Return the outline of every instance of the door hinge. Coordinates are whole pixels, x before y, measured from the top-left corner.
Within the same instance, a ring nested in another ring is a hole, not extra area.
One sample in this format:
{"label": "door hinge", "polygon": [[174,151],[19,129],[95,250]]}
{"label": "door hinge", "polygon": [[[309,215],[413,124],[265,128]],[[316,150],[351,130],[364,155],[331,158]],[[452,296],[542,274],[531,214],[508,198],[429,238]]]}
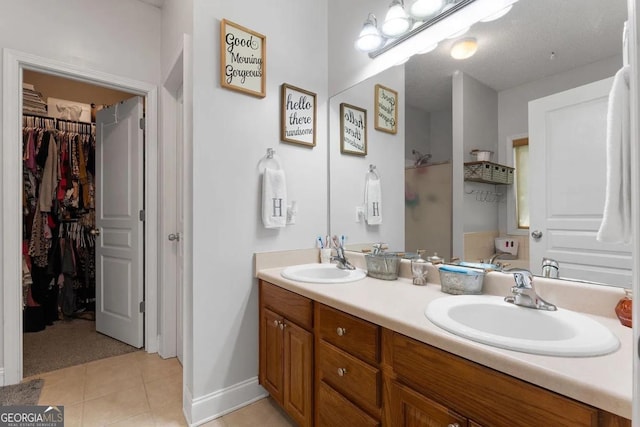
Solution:
{"label": "door hinge", "polygon": [[146,218],[145,212],[144,210],[140,210],[139,213],[139,220],[144,222]]}
{"label": "door hinge", "polygon": [[140,118],[139,123],[140,129],[143,130],[144,130],[145,126],[145,118]]}
{"label": "door hinge", "polygon": [[143,301],[141,301],[139,305],[139,312],[141,313],[145,313],[145,302]]}

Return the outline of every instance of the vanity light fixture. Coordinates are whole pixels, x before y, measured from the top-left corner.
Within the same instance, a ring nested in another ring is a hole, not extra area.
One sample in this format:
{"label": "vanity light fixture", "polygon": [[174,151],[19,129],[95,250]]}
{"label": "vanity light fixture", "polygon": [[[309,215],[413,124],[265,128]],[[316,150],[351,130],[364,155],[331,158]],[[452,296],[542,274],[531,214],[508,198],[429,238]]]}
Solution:
{"label": "vanity light fixture", "polygon": [[411,6],[409,10],[410,14],[416,18],[424,18],[432,15],[440,11],[444,4],[444,0],[416,0]]}
{"label": "vanity light fixture", "polygon": [[472,56],[476,53],[478,47],[476,38],[465,38],[455,42],[452,48],[450,53],[453,58],[459,60],[466,59]]}
{"label": "vanity light fixture", "polygon": [[391,38],[400,36],[409,30],[411,26],[411,20],[404,8],[404,0],[393,0],[390,5],[386,15],[384,23],[382,25],[382,33],[386,36]]}
{"label": "vanity light fixture", "polygon": [[[405,12],[403,0],[393,0],[389,8],[381,33],[382,40],[375,38],[379,41],[368,46],[380,43],[379,47],[366,50],[361,47],[360,39],[356,43],[357,48],[368,53],[370,58],[377,58],[381,55],[385,58],[383,62],[391,66],[419,52],[426,51],[425,46],[430,47],[439,43],[447,38],[458,37],[468,30],[473,25],[483,20],[493,20],[507,13],[518,0],[444,0],[444,7],[434,15],[424,17],[422,25],[411,25],[413,21],[422,22],[419,17],[412,18]],[[369,24],[372,14],[363,27],[360,37],[378,34],[375,23]],[[413,0],[412,9],[416,3],[425,8],[427,3],[431,4],[435,0]]]}
{"label": "vanity light fixture", "polygon": [[469,26],[467,26],[453,33],[446,38],[449,39],[453,39],[458,38],[463,35],[465,34],[469,31],[471,27]]}
{"label": "vanity light fixture", "polygon": [[438,47],[438,43],[434,43],[434,44],[429,45],[425,48],[421,50],[418,51],[417,54],[425,54],[430,52],[434,50]]}
{"label": "vanity light fixture", "polygon": [[377,27],[377,20],[374,14],[370,13],[369,14],[366,21],[364,22],[363,27],[355,43],[357,49],[363,52],[371,52],[381,47],[385,41],[384,37],[381,35]]}

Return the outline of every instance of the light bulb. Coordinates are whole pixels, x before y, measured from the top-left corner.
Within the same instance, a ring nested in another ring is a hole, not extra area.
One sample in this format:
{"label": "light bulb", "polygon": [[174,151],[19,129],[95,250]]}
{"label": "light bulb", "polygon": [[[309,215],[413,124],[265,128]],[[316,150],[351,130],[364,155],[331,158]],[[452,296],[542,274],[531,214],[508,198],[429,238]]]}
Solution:
{"label": "light bulb", "polygon": [[382,25],[382,33],[389,37],[398,37],[407,31],[410,27],[411,23],[409,18],[404,9],[402,2],[399,0],[395,0],[391,3],[383,24]]}
{"label": "light bulb", "polygon": [[361,31],[355,43],[357,49],[363,52],[371,52],[381,47],[384,43],[384,39],[379,32],[377,28],[377,22],[374,15],[371,13],[365,22]]}
{"label": "light bulb", "polygon": [[454,44],[452,48],[450,53],[452,58],[460,60],[469,58],[475,54],[478,47],[476,38],[466,38],[458,41]]}
{"label": "light bulb", "polygon": [[417,18],[423,18],[434,14],[442,9],[445,0],[416,0],[410,8],[411,15]]}

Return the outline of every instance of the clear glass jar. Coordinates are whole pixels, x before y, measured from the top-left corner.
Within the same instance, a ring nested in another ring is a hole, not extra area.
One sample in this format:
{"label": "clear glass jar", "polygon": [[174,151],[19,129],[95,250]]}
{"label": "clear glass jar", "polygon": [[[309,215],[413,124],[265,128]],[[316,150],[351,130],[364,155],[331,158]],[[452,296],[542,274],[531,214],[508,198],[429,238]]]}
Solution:
{"label": "clear glass jar", "polygon": [[413,279],[413,284],[423,286],[427,284],[428,268],[429,262],[428,262],[422,258],[422,250],[417,251],[418,257],[411,260],[411,268]]}
{"label": "clear glass jar", "polygon": [[615,311],[617,316],[622,325],[629,327],[632,327],[632,291],[628,289],[625,290],[625,296],[616,304]]}

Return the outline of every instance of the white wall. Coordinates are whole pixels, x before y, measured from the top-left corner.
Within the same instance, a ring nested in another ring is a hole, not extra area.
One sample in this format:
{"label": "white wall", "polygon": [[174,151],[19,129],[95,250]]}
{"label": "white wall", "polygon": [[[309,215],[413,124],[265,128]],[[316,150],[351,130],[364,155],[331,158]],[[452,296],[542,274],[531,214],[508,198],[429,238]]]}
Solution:
{"label": "white wall", "polygon": [[452,116],[451,108],[447,110],[430,112],[431,130],[430,138],[431,142],[431,151],[432,157],[431,161],[435,162],[450,161],[452,157],[452,135],[453,131]]}
{"label": "white wall", "polygon": [[162,9],[161,59],[161,68],[163,80],[168,74],[175,58],[176,54],[182,49],[183,39],[183,34],[193,34],[193,0],[165,0]]}
{"label": "white wall", "polygon": [[[474,149],[481,149],[496,152],[498,137],[497,92],[470,76],[462,73],[462,78],[453,82],[462,85],[462,122],[454,122],[456,126],[461,126],[463,134],[462,139],[462,157],[466,163],[473,160],[470,153]],[[454,210],[454,216],[462,215],[464,219],[464,232],[490,231],[497,229],[498,223],[497,204],[477,201],[475,195],[467,193],[474,189],[481,191],[495,191],[495,186],[465,181],[462,187],[457,187],[454,183],[453,192],[457,193],[464,192],[464,202],[462,211]]]}
{"label": "white wall", "polygon": [[[255,398],[264,392],[257,384],[258,364],[258,289],[253,270],[253,252],[315,247],[315,237],[327,232],[327,36],[327,2],[314,0],[238,1],[232,0],[218,1],[194,0],[193,45],[193,167],[189,173],[193,181],[193,236],[186,235],[193,253],[193,376],[191,422],[197,422]],[[266,98],[259,98],[221,88],[219,69],[219,25],[223,17],[265,35],[267,45]],[[264,229],[260,213],[261,183],[258,165],[269,147],[274,148],[286,173],[289,200],[298,201],[297,224],[281,229]],[[317,93],[317,146],[313,148],[279,142],[280,120],[280,85],[284,82]]]}
{"label": "white wall", "polygon": [[[498,94],[498,156],[499,162],[508,165],[514,165],[509,143],[509,137],[528,134],[528,105],[529,101],[540,98],[605,78],[613,76],[622,65],[622,56],[616,56],[565,72],[557,74],[513,88],[502,91]],[[499,210],[499,226],[501,233],[514,232],[514,223],[509,227],[507,223],[507,204],[502,204]]]}
{"label": "white wall", "polygon": [[412,153],[414,149],[423,154],[432,153],[431,134],[431,114],[418,108],[405,104],[405,159],[409,159],[411,164],[413,164],[414,157]]}
{"label": "white wall", "polygon": [[451,160],[452,142],[452,115],[450,110],[427,112],[415,107],[406,105],[405,136],[405,159],[409,159],[409,164],[413,164],[414,157],[412,153],[413,148],[424,154],[428,153],[432,155],[430,162],[439,162]]}
{"label": "white wall", "polygon": [[[348,244],[384,242],[388,243],[391,250],[404,250],[404,209],[397,209],[404,206],[404,151],[405,137],[404,80],[404,66],[397,66],[381,73],[331,98],[330,103],[330,204],[331,208],[330,217],[331,233],[348,236]],[[340,106],[342,102],[367,109],[367,125],[368,147],[366,156],[347,155],[340,152]],[[363,206],[365,178],[370,164],[375,165],[382,184],[382,224],[369,226],[364,220],[359,223],[355,222],[356,206]],[[374,127],[374,89],[377,83],[398,91],[398,132],[393,134],[377,131]]]}
{"label": "white wall", "polygon": [[[154,84],[160,80],[160,9],[141,2],[126,0],[117,0],[106,2],[99,0],[51,0],[45,1],[31,0],[11,1],[3,0],[0,6],[0,46],[71,64],[83,68],[105,72]],[[15,207],[3,205],[2,215]],[[3,287],[16,285],[1,283]],[[0,127],[2,118],[0,114]]]}

